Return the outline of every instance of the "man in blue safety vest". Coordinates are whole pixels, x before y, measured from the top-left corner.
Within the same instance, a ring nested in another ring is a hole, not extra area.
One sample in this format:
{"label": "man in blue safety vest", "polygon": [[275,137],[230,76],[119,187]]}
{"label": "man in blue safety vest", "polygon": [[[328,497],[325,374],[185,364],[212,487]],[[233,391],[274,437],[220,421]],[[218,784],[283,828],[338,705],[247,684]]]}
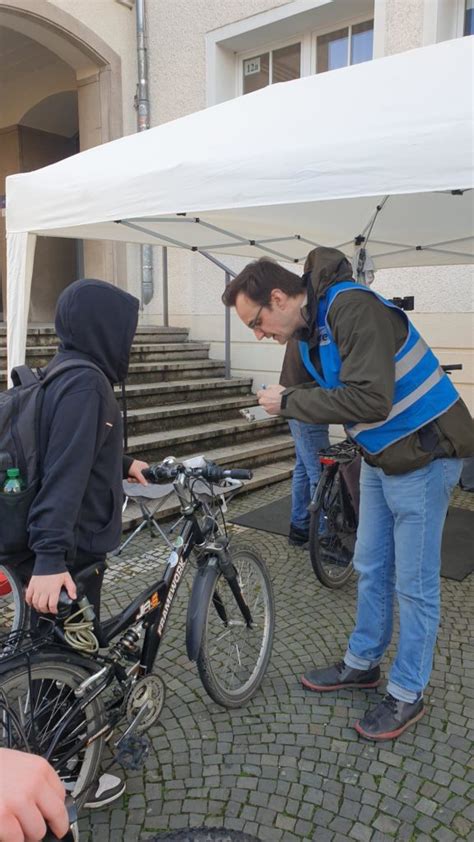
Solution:
{"label": "man in blue safety vest", "polygon": [[259,403],[269,412],[311,423],[344,425],[349,436],[361,447],[362,457],[360,517],[353,563],[359,575],[356,623],[343,659],[333,666],[309,669],[301,679],[307,689],[321,692],[350,687],[369,688],[380,685],[380,662],[392,636],[394,595],[398,598],[400,625],[398,649],[389,673],[386,697],[354,726],[363,737],[376,740],[395,738],[424,715],[423,691],[429,681],[440,614],[440,555],[442,532],[451,492],[459,479],[463,457],[474,454],[474,424],[464,403],[435,356],[404,312],[373,290],[353,282],[350,263],[339,250],[320,247],[312,251],[312,271],[300,277],[266,258],[249,264],[227,287],[222,299],[254,333],[257,339],[271,338],[283,345],[293,336],[299,339],[301,358],[314,382],[294,387],[270,386],[258,393]]}

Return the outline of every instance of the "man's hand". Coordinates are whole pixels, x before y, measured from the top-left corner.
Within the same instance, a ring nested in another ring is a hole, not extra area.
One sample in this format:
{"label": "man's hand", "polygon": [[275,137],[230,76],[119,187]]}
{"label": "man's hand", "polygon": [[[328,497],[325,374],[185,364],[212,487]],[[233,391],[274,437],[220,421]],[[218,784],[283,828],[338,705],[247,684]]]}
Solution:
{"label": "man's hand", "polygon": [[134,460],[131,464],[129,469],[127,478],[129,482],[134,483],[139,483],[146,486],[148,483],[144,477],[142,473],[143,470],[149,468],[149,463],[137,460]]}
{"label": "man's hand", "polygon": [[259,404],[270,414],[279,414],[281,407],[281,395],[284,390],[285,392],[285,387],[278,385],[271,385],[256,392]]}
{"label": "man's hand", "polygon": [[56,614],[59,595],[62,587],[65,587],[70,598],[74,600],[77,596],[76,586],[71,576],[68,572],[51,575],[33,575],[30,580],[25,597],[26,602],[39,613],[47,613]]}
{"label": "man's hand", "polygon": [[0,842],[38,842],[43,839],[46,833],[46,822],[58,838],[63,838],[70,826],[65,805],[65,790],[58,776],[46,760],[37,756],[0,747]]}

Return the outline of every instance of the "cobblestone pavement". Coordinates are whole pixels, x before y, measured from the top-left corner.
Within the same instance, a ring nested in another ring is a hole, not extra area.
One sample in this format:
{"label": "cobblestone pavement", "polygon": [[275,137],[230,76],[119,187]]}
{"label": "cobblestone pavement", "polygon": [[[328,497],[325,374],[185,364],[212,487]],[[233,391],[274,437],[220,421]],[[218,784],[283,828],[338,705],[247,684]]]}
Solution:
{"label": "cobblestone pavement", "polygon": [[[129,842],[157,836],[174,828],[213,826],[239,830],[271,842],[360,840],[366,842],[392,839],[449,842],[474,839],[474,760],[473,755],[474,711],[474,651],[472,643],[474,575],[462,583],[442,579],[442,620],[431,683],[427,693],[428,712],[421,722],[397,741],[373,744],[360,739],[351,725],[379,698],[378,691],[346,691],[321,695],[304,691],[298,679],[308,664],[331,662],[341,657],[354,620],[355,582],[334,593],[321,587],[314,577],[307,553],[289,547],[283,537],[234,526],[236,536],[254,544],[268,562],[275,593],[277,620],[272,660],[260,692],[246,708],[229,712],[210,701],[185,653],[184,624],[189,582],[183,583],[173,608],[156,670],[165,681],[167,696],[160,723],[151,729],[152,750],[142,771],[126,772],[127,794],[107,810],[87,812],[81,820],[81,842]],[[140,591],[165,555],[163,546],[145,536],[130,545],[127,557],[115,562],[106,579],[105,614],[116,611]],[[289,481],[235,500],[230,506],[233,515],[255,508],[289,492]],[[459,495],[456,504],[472,508],[473,496]]]}

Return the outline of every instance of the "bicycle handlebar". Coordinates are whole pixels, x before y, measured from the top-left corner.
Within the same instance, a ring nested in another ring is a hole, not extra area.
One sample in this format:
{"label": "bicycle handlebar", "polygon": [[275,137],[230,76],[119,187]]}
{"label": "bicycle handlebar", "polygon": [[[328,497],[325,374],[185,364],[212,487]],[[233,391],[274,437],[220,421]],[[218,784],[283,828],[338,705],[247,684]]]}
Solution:
{"label": "bicycle handlebar", "polygon": [[210,463],[202,467],[187,467],[182,464],[171,464],[161,463],[150,467],[142,471],[144,477],[150,482],[155,484],[172,481],[177,478],[180,474],[190,478],[198,478],[217,483],[226,478],[240,480],[247,480],[251,479],[253,475],[252,471],[245,469],[224,469],[214,463]]}
{"label": "bicycle handlebar", "polygon": [[454,370],[462,370],[464,365],[460,364],[445,364],[440,367],[447,373],[449,373]]}

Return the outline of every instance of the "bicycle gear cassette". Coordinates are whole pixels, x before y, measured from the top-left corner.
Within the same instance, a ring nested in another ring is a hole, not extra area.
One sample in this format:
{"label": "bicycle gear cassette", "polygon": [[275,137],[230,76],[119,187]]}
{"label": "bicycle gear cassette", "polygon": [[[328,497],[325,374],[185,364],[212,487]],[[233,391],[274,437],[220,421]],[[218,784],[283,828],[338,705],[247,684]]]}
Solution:
{"label": "bicycle gear cassette", "polygon": [[133,729],[135,733],[144,733],[158,720],[162,710],[165,698],[165,687],[163,681],[156,675],[148,675],[138,680],[128,696],[126,714],[128,722],[131,723],[138,717],[138,721]]}

